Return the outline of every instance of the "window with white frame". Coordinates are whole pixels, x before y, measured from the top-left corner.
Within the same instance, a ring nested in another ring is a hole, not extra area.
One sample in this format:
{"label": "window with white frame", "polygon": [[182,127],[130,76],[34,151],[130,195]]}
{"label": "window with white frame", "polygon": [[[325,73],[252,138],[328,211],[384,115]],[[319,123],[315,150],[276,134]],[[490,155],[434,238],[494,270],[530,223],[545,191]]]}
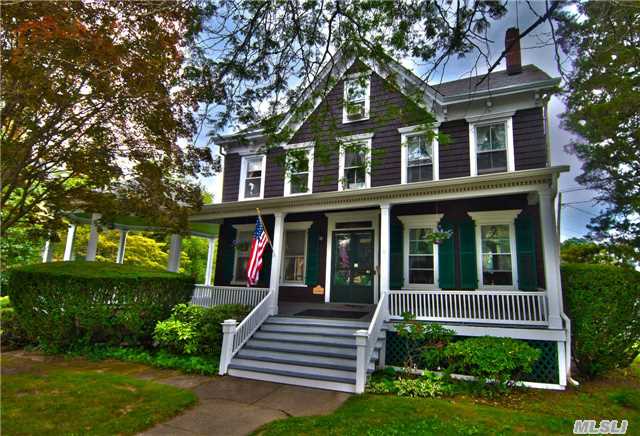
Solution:
{"label": "window with white frame", "polygon": [[401,179],[402,183],[408,183],[434,180],[438,180],[439,176],[438,161],[438,145],[436,140],[429,141],[427,132],[418,130],[416,126],[397,129],[402,134],[402,162]]}
{"label": "window with white frame", "polygon": [[281,275],[281,282],[285,285],[305,285],[308,230],[313,223],[309,221],[303,222],[285,223],[284,251]]}
{"label": "window with white frame", "polygon": [[254,156],[243,156],[241,166],[241,175],[239,196],[240,200],[251,199],[259,199],[263,197],[266,156],[262,155],[256,155]]}
{"label": "window with white frame", "polygon": [[369,118],[370,96],[370,79],[368,75],[361,74],[354,77],[349,78],[344,81],[344,92],[343,119],[343,123],[351,122],[368,119]]}
{"label": "window with white frame", "polygon": [[501,288],[514,289],[517,285],[517,270],[515,232],[515,219],[521,210],[499,210],[501,211],[469,212],[476,225],[476,241],[478,276],[478,281],[481,287]]}
{"label": "window with white frame", "polygon": [[339,164],[339,190],[345,190],[366,188],[370,187],[370,165],[371,143],[372,134],[363,134],[341,140],[341,144]]}
{"label": "window with white frame", "polygon": [[433,288],[437,286],[438,274],[437,246],[429,238],[436,228],[438,223],[442,217],[442,214],[431,214],[429,215],[423,215],[401,216],[397,218],[403,223],[404,229],[404,283],[407,288]]}
{"label": "window with white frame", "polygon": [[489,120],[470,124],[471,165],[472,175],[477,175],[500,172],[510,171],[514,171],[514,161],[512,119],[508,118],[503,120],[493,121]]}
{"label": "window with white frame", "polygon": [[288,173],[285,178],[285,184],[284,189],[285,195],[298,195],[312,193],[313,175],[313,145],[301,147],[293,147],[287,151],[287,169]]}
{"label": "window with white frame", "polygon": [[247,268],[251,245],[253,237],[253,231],[247,228],[251,225],[241,227],[237,231],[235,243],[234,273],[232,282],[236,284],[242,283],[246,283],[247,273]]}

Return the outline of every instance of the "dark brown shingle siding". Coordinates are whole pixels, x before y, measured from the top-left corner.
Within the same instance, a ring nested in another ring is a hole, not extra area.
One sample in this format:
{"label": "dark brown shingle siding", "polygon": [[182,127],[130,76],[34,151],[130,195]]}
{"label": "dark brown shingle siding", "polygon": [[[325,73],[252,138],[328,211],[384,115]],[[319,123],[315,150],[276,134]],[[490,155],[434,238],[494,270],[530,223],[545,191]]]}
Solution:
{"label": "dark brown shingle siding", "polygon": [[513,119],[514,148],[515,162],[515,170],[521,170],[546,167],[547,163],[547,156],[545,132],[543,114],[542,108],[531,108],[517,111]]}

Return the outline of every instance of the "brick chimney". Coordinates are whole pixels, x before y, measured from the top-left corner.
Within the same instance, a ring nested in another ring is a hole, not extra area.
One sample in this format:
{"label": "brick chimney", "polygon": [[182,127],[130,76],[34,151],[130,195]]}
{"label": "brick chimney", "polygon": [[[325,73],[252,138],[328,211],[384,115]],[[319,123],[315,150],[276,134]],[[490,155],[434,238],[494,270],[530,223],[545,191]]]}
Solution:
{"label": "brick chimney", "polygon": [[506,55],[506,69],[508,75],[514,75],[522,72],[521,57],[519,37],[519,29],[515,27],[507,29],[505,36],[505,50],[507,50]]}

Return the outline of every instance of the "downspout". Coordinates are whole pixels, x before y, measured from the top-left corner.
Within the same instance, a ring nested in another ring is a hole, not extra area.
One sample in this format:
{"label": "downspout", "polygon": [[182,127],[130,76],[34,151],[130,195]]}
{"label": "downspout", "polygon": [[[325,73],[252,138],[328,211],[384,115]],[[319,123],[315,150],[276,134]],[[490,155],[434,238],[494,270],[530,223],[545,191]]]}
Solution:
{"label": "downspout", "polygon": [[567,315],[563,312],[561,312],[561,317],[563,320],[565,325],[565,329],[567,337],[565,341],[565,354],[567,373],[567,380],[574,386],[579,386],[580,384],[579,382],[571,377],[571,362],[572,358],[571,351],[571,322]]}

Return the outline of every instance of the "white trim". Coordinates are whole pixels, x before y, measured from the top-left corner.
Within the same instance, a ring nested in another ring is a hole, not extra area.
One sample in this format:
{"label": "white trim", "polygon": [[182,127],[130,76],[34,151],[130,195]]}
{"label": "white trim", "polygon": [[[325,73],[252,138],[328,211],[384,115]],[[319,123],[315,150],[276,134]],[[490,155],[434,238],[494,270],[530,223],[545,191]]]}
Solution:
{"label": "white trim", "polygon": [[251,231],[255,230],[255,223],[251,224],[232,224],[232,227],[237,231]]}
{"label": "white trim", "polygon": [[[519,286],[518,281],[516,241],[515,228],[514,221],[521,211],[520,209],[513,209],[511,210],[488,211],[474,212],[468,212],[475,223],[476,253],[476,260],[479,289],[510,290],[517,290]],[[483,282],[483,271],[481,229],[482,225],[508,225],[509,229],[510,251],[512,275],[512,285],[491,285],[485,286]]]}
{"label": "white trim", "polygon": [[[399,128],[398,130],[401,134],[401,183],[404,184],[408,183],[407,181],[408,167],[408,154],[407,139],[412,136],[422,135],[428,132],[425,130],[419,128],[423,126],[411,126],[409,127]],[[437,138],[438,130],[436,127],[434,130],[435,136],[432,142],[432,181],[436,181],[439,180],[439,142]]]}
{"label": "white trim", "polygon": [[[280,286],[287,286],[306,287],[307,261],[308,239],[308,230],[314,222],[311,221],[306,221],[302,222],[293,222],[289,223],[285,222],[284,229],[284,238],[282,260],[280,270]],[[303,253],[304,259],[304,264],[303,277],[301,281],[286,281],[284,277],[285,264],[284,260],[287,256],[286,251],[286,240],[288,231],[304,231],[304,249]]]}
{"label": "white trim", "polygon": [[[336,229],[336,224],[344,222],[372,221],[372,226],[367,229],[373,229],[374,237],[374,250],[373,269],[376,274],[379,270],[379,240],[380,228],[379,221],[380,209],[375,210],[371,210],[347,212],[340,212],[326,213],[327,220],[326,249],[325,278],[325,303],[331,303],[332,257],[332,245],[333,233]],[[378,302],[379,296],[379,277],[374,277],[373,284],[373,301],[375,305]],[[346,231],[355,230],[359,230],[355,229],[337,229]]]}
{"label": "white trim", "polygon": [[[242,156],[241,159],[239,195],[239,201],[258,200],[263,199],[264,195],[264,191],[266,175],[266,155],[255,154],[251,155]],[[245,198],[245,185],[247,165],[247,159],[251,158],[253,157],[261,157],[262,159],[261,179],[260,190],[260,195],[256,197]]]}
{"label": "white trim", "polygon": [[[346,75],[342,81],[343,85],[343,102],[342,107],[343,111],[343,124],[353,123],[370,119],[370,105],[371,83],[371,71],[367,71]],[[349,120],[346,108],[347,96],[347,82],[360,79],[363,76],[367,76],[367,82],[365,91],[364,112],[363,117],[355,120]]]}
{"label": "white trim", "polygon": [[290,197],[291,196],[298,196],[312,194],[313,192],[313,181],[314,159],[315,143],[311,142],[305,142],[307,143],[290,144],[285,147],[286,150],[295,149],[306,149],[308,159],[307,184],[308,190],[305,192],[295,193],[291,193],[291,180],[286,173],[284,176],[284,196]]}
{"label": "white trim", "polygon": [[465,120],[469,123],[492,122],[498,121],[504,119],[510,118],[514,116],[516,111],[512,110],[510,111],[505,111],[501,112],[489,113],[466,117]]}
{"label": "white trim", "polygon": [[445,214],[426,214],[422,215],[416,215],[398,216],[398,218],[403,224],[403,268],[404,284],[403,288],[410,289],[436,290],[439,286],[439,277],[438,273],[439,267],[439,260],[438,245],[433,243],[433,254],[434,284],[411,284],[409,278],[409,235],[411,229],[422,229],[426,228],[436,230],[438,224]]}
{"label": "white trim", "polygon": [[[367,189],[371,187],[371,154],[373,133],[367,133],[365,134],[353,135],[351,136],[338,138],[338,142],[340,143],[339,158],[338,190],[339,191],[350,191],[362,189]],[[366,161],[365,166],[365,186],[362,188],[356,188],[348,189],[344,187],[345,169],[345,151],[344,146],[355,142],[365,142],[368,149],[365,158]]]}
{"label": "white trim", "polygon": [[313,141],[306,141],[308,142],[294,143],[290,143],[282,145],[282,148],[286,150],[292,149],[311,148],[315,146],[315,142]]}
{"label": "white trim", "polygon": [[513,121],[512,117],[508,116],[506,117],[501,117],[483,118],[483,121],[473,122],[469,122],[469,147],[470,169],[470,176],[478,176],[477,163],[477,141],[476,128],[492,124],[495,124],[505,122],[506,143],[507,165],[507,172],[515,172],[515,166],[514,144],[513,131]]}

